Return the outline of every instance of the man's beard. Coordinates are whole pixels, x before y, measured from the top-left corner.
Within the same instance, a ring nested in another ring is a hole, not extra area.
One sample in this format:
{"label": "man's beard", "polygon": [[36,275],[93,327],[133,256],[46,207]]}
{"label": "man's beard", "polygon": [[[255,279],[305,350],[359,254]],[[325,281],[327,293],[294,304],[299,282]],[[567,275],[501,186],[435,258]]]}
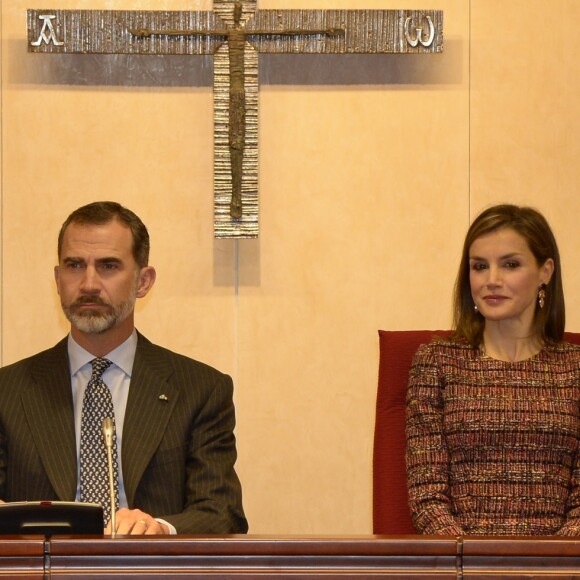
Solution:
{"label": "man's beard", "polygon": [[[70,305],[66,306],[61,301],[61,305],[64,313],[71,324],[80,331],[89,334],[100,334],[110,329],[124,321],[131,313],[135,307],[137,289],[135,285],[127,299],[116,306],[113,306],[102,299],[98,297],[82,296]],[[107,310],[103,312],[92,310],[87,310],[77,311],[77,307],[87,303],[95,304],[107,307]]]}

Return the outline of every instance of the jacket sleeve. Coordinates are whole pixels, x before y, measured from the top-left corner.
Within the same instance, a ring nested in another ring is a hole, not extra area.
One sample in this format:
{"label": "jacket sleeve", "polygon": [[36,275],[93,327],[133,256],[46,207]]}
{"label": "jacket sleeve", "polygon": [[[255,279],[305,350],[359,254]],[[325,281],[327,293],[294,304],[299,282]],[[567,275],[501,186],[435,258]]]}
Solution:
{"label": "jacket sleeve", "polygon": [[199,410],[191,427],[185,467],[185,505],[181,513],[158,516],[174,525],[178,534],[217,534],[246,533],[249,527],[243,512],[241,486],[234,469],[237,454],[234,434],[235,418],[233,399],[233,383],[229,376],[216,373],[216,381],[204,404]]}
{"label": "jacket sleeve", "polygon": [[449,457],[445,441],[443,419],[443,379],[438,371],[436,359],[433,353],[433,344],[420,346],[414,357],[410,372],[406,409],[406,451],[407,473],[410,508],[413,521],[418,532],[423,534],[462,535],[464,531],[452,513],[449,492]]}

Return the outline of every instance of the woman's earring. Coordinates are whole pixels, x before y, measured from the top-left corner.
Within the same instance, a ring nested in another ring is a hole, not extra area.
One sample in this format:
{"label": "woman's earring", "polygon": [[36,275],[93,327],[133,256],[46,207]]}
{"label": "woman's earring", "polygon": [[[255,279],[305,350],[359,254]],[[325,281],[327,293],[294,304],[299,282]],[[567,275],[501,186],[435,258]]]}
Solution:
{"label": "woman's earring", "polygon": [[474,311],[477,312],[478,312],[478,308],[477,304],[474,304]]}
{"label": "woman's earring", "polygon": [[546,284],[541,284],[538,293],[538,305],[540,309],[544,309],[543,308],[545,304],[546,294],[546,290],[545,292]]}

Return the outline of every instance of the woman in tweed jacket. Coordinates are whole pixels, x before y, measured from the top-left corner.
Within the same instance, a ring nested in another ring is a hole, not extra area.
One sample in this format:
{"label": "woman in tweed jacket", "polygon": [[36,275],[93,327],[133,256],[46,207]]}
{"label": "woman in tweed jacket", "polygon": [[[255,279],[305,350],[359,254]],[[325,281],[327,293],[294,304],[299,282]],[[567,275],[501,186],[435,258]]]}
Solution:
{"label": "woman in tweed jacket", "polygon": [[580,437],[580,348],[563,342],[565,315],[560,260],[556,241],[546,219],[534,209],[501,204],[483,211],[472,224],[466,236],[454,297],[454,331],[450,340],[439,340],[420,347],[412,364],[407,400],[407,472],[411,512],[417,531],[424,534],[580,535],[580,469],[577,456]]}

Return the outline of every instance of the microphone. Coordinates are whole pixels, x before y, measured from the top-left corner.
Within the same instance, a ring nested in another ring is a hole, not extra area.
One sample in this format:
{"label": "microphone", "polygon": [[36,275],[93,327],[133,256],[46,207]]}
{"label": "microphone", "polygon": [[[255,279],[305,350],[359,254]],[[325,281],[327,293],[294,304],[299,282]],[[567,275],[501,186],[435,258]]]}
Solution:
{"label": "microphone", "polygon": [[113,446],[115,434],[115,430],[113,420],[107,416],[102,423],[102,431],[107,452],[108,465],[109,485],[111,512],[111,530],[112,536],[115,536],[116,526],[115,499],[115,493],[113,461]]}

